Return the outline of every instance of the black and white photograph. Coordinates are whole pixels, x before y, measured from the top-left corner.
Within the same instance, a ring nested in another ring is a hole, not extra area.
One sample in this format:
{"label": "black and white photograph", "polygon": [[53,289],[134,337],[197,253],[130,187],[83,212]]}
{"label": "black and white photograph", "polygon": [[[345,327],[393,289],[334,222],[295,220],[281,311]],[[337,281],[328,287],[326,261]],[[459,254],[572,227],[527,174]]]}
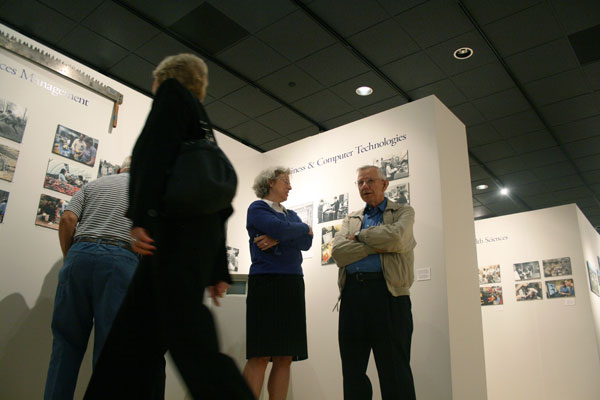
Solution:
{"label": "black and white photograph", "polygon": [[531,262],[526,262],[514,264],[514,275],[515,281],[519,281],[536,279],[540,279],[541,275],[540,266],[538,261],[533,261]]}
{"label": "black and white photograph", "polygon": [[479,267],[479,285],[487,284],[496,283],[501,283],[501,276],[500,265],[489,265],[491,266]]}
{"label": "black and white photograph", "polygon": [[44,188],[71,196],[78,192],[82,187],[92,179],[91,174],[92,172],[89,168],[75,164],[68,163],[61,159],[53,159],[49,159],[44,182]]}
{"label": "black and white photograph", "polygon": [[239,250],[238,248],[234,248],[229,246],[226,246],[226,252],[227,256],[228,268],[229,272],[237,272],[239,268],[238,262]]}
{"label": "black and white photograph", "polygon": [[120,167],[118,164],[114,164],[107,161],[108,160],[103,160],[101,159],[99,163],[97,178],[117,174],[118,171]]}
{"label": "black and white photograph", "polygon": [[381,169],[384,173],[387,180],[391,181],[408,177],[409,175],[409,167],[408,150],[404,153],[399,155],[393,155],[386,158],[382,157],[374,160],[373,164]]}
{"label": "black and white photograph", "polygon": [[561,258],[544,260],[542,261],[543,265],[544,275],[546,277],[554,277],[559,276],[572,275],[572,269],[571,264],[570,257],[563,257]]}
{"label": "black and white photograph", "polygon": [[41,226],[56,230],[58,231],[60,219],[68,204],[66,200],[47,195],[41,194],[39,203],[36,215],[35,224]]}
{"label": "black and white photograph", "polygon": [[94,166],[98,147],[98,140],[76,131],[61,125],[58,125],[53,145],[52,152],[54,153],[90,166]]}
{"label": "black and white photograph", "polygon": [[0,190],[0,223],[2,223],[6,212],[7,205],[9,194],[9,192],[2,190]]}
{"label": "black and white photograph", "polygon": [[27,109],[10,101],[0,98],[0,136],[21,144],[27,122],[28,114]]}
{"label": "black and white photograph", "polygon": [[332,252],[333,240],[337,232],[339,232],[341,228],[341,224],[339,225],[334,225],[330,226],[322,227],[321,248],[321,265],[327,265],[334,264],[335,262],[332,256]]}
{"label": "black and white photograph", "polygon": [[[291,207],[289,209],[295,211],[301,220],[303,222],[307,224],[312,227],[313,225],[313,214],[314,206],[313,202],[308,202],[310,203],[306,203]],[[301,252],[303,257],[303,259],[312,258],[312,248],[306,251],[302,250]]]}
{"label": "black and white photograph", "polygon": [[12,181],[14,176],[17,161],[19,154],[19,150],[5,145],[0,144],[0,179],[8,181]]}
{"label": "black and white photograph", "polygon": [[595,294],[596,296],[600,296],[600,292],[598,274],[598,270],[597,270],[591,266],[590,262],[586,261],[587,268],[589,280],[590,282],[590,288],[591,292]]}
{"label": "black and white photograph", "polygon": [[395,202],[401,204],[410,204],[409,182],[401,184],[393,185],[388,185],[388,189],[385,193],[386,197]]}
{"label": "black and white photograph", "polygon": [[515,284],[515,293],[517,301],[538,300],[542,300],[543,296],[541,282],[527,282],[525,283],[519,283]]}
{"label": "black and white photograph", "polygon": [[486,286],[484,287],[480,287],[480,298],[481,306],[498,305],[502,305],[503,303],[502,286]]}
{"label": "black and white photograph", "polygon": [[561,279],[559,280],[545,281],[547,291],[546,289],[547,298],[575,297],[575,292],[573,279]]}
{"label": "black and white photograph", "polygon": [[317,213],[318,223],[322,223],[342,219],[348,214],[348,193],[336,195],[330,198],[320,199],[317,208]]}

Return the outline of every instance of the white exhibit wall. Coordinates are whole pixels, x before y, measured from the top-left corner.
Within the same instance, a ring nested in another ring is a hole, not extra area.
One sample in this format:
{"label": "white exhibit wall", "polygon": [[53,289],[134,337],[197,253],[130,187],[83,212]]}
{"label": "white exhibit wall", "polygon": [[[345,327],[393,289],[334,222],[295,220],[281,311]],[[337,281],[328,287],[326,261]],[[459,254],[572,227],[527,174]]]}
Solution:
{"label": "white exhibit wall", "polygon": [[[584,217],[574,204],[476,221],[478,267],[500,265],[501,283],[493,284],[502,286],[503,305],[481,306],[483,325],[488,394],[490,400],[541,398],[546,399],[598,399],[597,377],[600,367],[598,345],[590,301],[590,296],[595,297],[589,290],[586,267],[582,249],[582,238],[588,242],[589,256],[598,249],[598,235],[591,232],[581,233]],[[540,282],[543,290],[543,300],[516,301],[514,264],[535,261],[540,265],[540,278],[521,282]],[[562,279],[573,279],[576,297],[558,298],[547,298],[546,281]],[[543,260],[570,257],[573,275],[554,277],[544,277]],[[597,299],[593,299],[596,309],[597,316]]]}
{"label": "white exhibit wall", "polygon": [[[315,237],[309,258],[305,258],[303,265],[305,276],[309,359],[293,365],[289,399],[330,399],[342,397],[342,381],[337,338],[338,313],[333,311],[338,298],[336,264],[321,265],[321,231],[323,227],[340,224],[341,220],[317,223],[318,200],[348,194],[350,212],[364,206],[356,187],[356,167],[408,153],[410,176],[390,182],[390,186],[408,183],[410,203],[416,210],[415,236],[417,241],[415,272],[430,272],[431,280],[416,281],[411,290],[414,324],[412,364],[419,399],[486,399],[486,393],[481,322],[478,301],[473,221],[464,126],[434,97],[429,97],[291,144],[264,154],[263,166],[283,165],[293,168],[291,183],[293,188],[285,205],[289,208],[306,203],[313,203],[313,229]],[[227,296],[221,309],[215,309],[224,348],[242,364],[245,356],[245,317],[243,296]],[[374,398],[380,398],[376,369],[372,358],[368,372],[373,384]],[[248,257],[247,237],[241,246],[240,257]],[[248,273],[249,264],[239,261],[240,273]]]}
{"label": "white exhibit wall", "polygon": [[[0,24],[0,29],[35,46],[86,73],[123,94],[124,101],[119,110],[118,126],[108,133],[113,102],[61,76],[0,48],[0,99],[7,100],[27,109],[27,123],[21,144],[0,136],[0,144],[20,150],[12,182],[0,180],[0,190],[9,192],[6,214],[0,226],[0,253],[2,257],[0,264],[0,398],[12,400],[42,398],[50,354],[52,337],[50,324],[58,276],[62,263],[57,231],[34,224],[41,193],[69,201],[70,196],[43,188],[49,158],[58,159],[88,171],[95,179],[100,159],[119,165],[130,152],[142,128],[151,105],[151,98],[133,90],[51,50]],[[229,224],[245,226],[245,212],[252,190],[244,186],[260,167],[261,154],[217,132],[217,140],[238,171],[240,186],[234,205],[235,211]],[[51,153],[58,123],[99,140],[95,166],[90,167]],[[184,399],[185,391],[169,359],[167,370],[167,399]],[[88,100],[84,104],[59,96],[53,96],[50,91],[29,80],[33,74],[38,79]],[[81,369],[75,398],[81,398],[91,374],[91,353],[89,348]],[[244,232],[231,229],[228,236],[237,242],[237,235],[244,236]]]}

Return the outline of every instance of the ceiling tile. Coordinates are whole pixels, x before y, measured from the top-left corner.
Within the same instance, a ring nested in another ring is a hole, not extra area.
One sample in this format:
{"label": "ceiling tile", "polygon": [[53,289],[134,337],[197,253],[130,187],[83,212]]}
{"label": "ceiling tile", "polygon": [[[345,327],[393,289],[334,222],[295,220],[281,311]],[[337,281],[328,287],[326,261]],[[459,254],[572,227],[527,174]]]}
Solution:
{"label": "ceiling tile", "polygon": [[506,17],[483,27],[484,31],[502,56],[506,57],[516,53],[556,39],[562,36],[559,26],[554,16],[551,8],[545,1],[521,12]]}
{"label": "ceiling tile", "polygon": [[508,143],[520,154],[526,153],[550,147],[556,146],[557,144],[553,137],[545,130],[540,130],[518,136],[511,137],[507,139]]}
{"label": "ceiling tile", "polygon": [[596,169],[598,170],[587,171],[583,173],[583,175],[586,181],[590,184],[599,184],[600,182],[600,169]]}
{"label": "ceiling tile", "polygon": [[434,95],[447,107],[451,107],[466,102],[467,100],[463,93],[458,89],[450,79],[445,79],[440,81],[418,88],[408,92],[409,96],[414,100],[426,97],[430,95]]}
{"label": "ceiling tile", "polygon": [[314,126],[310,126],[310,127],[299,130],[286,136],[291,142],[293,142],[301,140],[308,137],[313,136],[319,133],[318,128]]}
{"label": "ceiling tile", "polygon": [[449,108],[467,127],[472,125],[476,125],[485,122],[485,120],[480,111],[479,111],[470,103],[465,103]]}
{"label": "ceiling tile", "polygon": [[181,0],[175,1],[153,0],[121,0],[126,4],[147,17],[165,26],[170,26],[184,16],[192,11],[206,1],[204,0]]}
{"label": "ceiling tile", "polygon": [[572,188],[583,185],[583,182],[579,176],[575,174],[544,181],[542,182],[549,191],[558,191],[566,189]]}
{"label": "ceiling tile", "polygon": [[520,197],[524,199],[524,201],[529,204],[527,199],[525,200],[528,196],[533,196],[538,195],[544,193],[547,197],[549,191],[546,186],[546,185],[539,181],[535,181],[526,185],[522,185],[517,187],[510,187],[511,193],[516,193]]}
{"label": "ceiling tile", "polygon": [[205,106],[207,114],[214,125],[226,130],[245,122],[249,121],[249,118],[235,109],[219,101],[215,101],[210,104]]}
{"label": "ceiling tile", "polygon": [[486,163],[487,167],[496,175],[502,175],[511,173],[527,169],[527,168],[522,156],[517,156],[493,161]]}
{"label": "ceiling tile", "polygon": [[533,168],[532,171],[539,179],[544,180],[553,179],[571,175],[576,173],[576,172],[571,163],[567,161],[562,161],[541,167]]}
{"label": "ceiling tile", "polygon": [[163,33],[160,33],[154,37],[135,51],[135,53],[149,62],[157,66],[165,57],[176,54],[185,53],[195,53],[190,48],[168,35]]}
{"label": "ceiling tile", "polygon": [[[497,59],[485,41],[477,32],[471,31],[429,48],[426,51],[432,59],[444,72],[450,76],[464,72],[495,62]],[[467,59],[459,60],[454,57],[454,51],[463,47],[470,47],[473,51],[473,55]]]}
{"label": "ceiling tile", "polygon": [[509,199],[504,199],[498,202],[492,203],[486,205],[490,210],[498,215],[504,215],[521,212],[528,211],[515,202]]}
{"label": "ceiling tile", "polygon": [[505,58],[506,63],[521,83],[525,83],[552,75],[578,67],[579,64],[572,48],[566,38],[561,38],[518,53]]}
{"label": "ceiling tile", "polygon": [[389,14],[393,16],[424,3],[429,0],[405,0],[401,1],[395,0],[376,0]]}
{"label": "ceiling tile", "polygon": [[359,110],[366,116],[372,115],[394,108],[407,103],[408,101],[402,96],[398,95],[393,97],[392,97],[374,104],[363,107]]}
{"label": "ceiling tile", "polygon": [[466,17],[455,3],[442,0],[429,1],[402,13],[395,17],[403,28],[422,48],[426,48],[467,32],[471,31],[473,28],[467,17]]}
{"label": "ceiling tile", "polygon": [[463,73],[453,76],[451,79],[462,92],[471,100],[479,98],[508,89],[514,87],[514,83],[499,62],[493,62],[491,63]]}
{"label": "ceiling tile", "polygon": [[374,0],[345,0],[341,2],[337,0],[315,0],[309,4],[309,8],[335,30],[346,37],[376,24],[388,18],[387,12]]}
{"label": "ceiling tile", "polygon": [[549,148],[539,150],[522,155],[524,162],[527,168],[531,169],[532,168],[540,167],[567,160],[564,154],[557,146]]}
{"label": "ceiling tile", "polygon": [[444,74],[435,63],[432,62],[428,55],[424,52],[419,52],[393,62],[381,67],[381,70],[396,83],[399,87],[405,91],[409,91],[419,87],[427,85],[445,78]]}
{"label": "ceiling tile", "polygon": [[251,120],[230,129],[229,131],[244,140],[256,146],[260,147],[264,144],[280,138],[280,135],[255,121]]}
{"label": "ceiling tile", "polygon": [[101,70],[108,70],[127,55],[127,50],[120,46],[83,27],[79,26],[60,41],[59,45],[69,53],[82,60],[96,66]]}
{"label": "ceiling tile", "polygon": [[549,104],[588,93],[589,89],[585,82],[580,69],[576,69],[557,74],[549,77],[534,81],[524,86],[525,90],[536,105],[541,106]]}
{"label": "ceiling tile", "polygon": [[483,145],[491,143],[496,142],[502,139],[502,138],[491,124],[487,123],[475,125],[466,128],[468,143],[469,148]]}
{"label": "ceiling tile", "polygon": [[71,19],[75,21],[80,21],[100,5],[105,0],[88,0],[84,1],[76,0],[37,0],[40,2]]}
{"label": "ceiling tile", "polygon": [[253,1],[225,0],[208,0],[211,4],[248,31],[254,33],[275,22],[281,18],[292,12],[296,9],[292,2],[276,0],[262,0],[258,3]]}
{"label": "ceiling tile", "polygon": [[596,154],[596,155],[600,154],[600,134],[597,136],[572,142],[566,143],[564,146],[567,152],[571,158],[579,158],[588,156]]}
{"label": "ceiling tile", "polygon": [[330,130],[347,124],[361,119],[365,116],[363,114],[357,111],[353,111],[351,112],[332,119],[322,122],[326,129]]}
{"label": "ceiling tile", "polygon": [[336,84],[355,76],[366,72],[369,70],[367,66],[359,60],[349,51],[338,43],[320,51],[295,63],[322,84],[327,86]]}
{"label": "ceiling tile", "polygon": [[322,85],[305,72],[294,65],[290,65],[264,77],[257,82],[260,86],[266,89],[284,101],[290,103],[317,92],[324,89]]}
{"label": "ceiling tile", "polygon": [[499,159],[511,157],[516,155],[515,150],[505,141],[497,141],[499,142],[490,143],[482,146],[472,147],[469,148],[470,152],[474,154],[479,160],[485,163],[491,161]]}
{"label": "ceiling tile", "polygon": [[510,137],[520,135],[525,133],[544,129],[545,127],[537,115],[532,111],[525,111],[511,115],[492,121],[492,124],[503,137]]}
{"label": "ceiling tile", "polygon": [[[361,108],[381,101],[394,96],[398,95],[397,91],[391,87],[388,83],[381,79],[378,75],[371,71],[370,71],[365,74],[360,75],[331,87],[330,90],[336,94],[342,99],[354,107]],[[373,89],[373,93],[368,96],[358,96],[355,89],[362,86],[368,86]]]}
{"label": "ceiling tile", "polygon": [[545,118],[551,126],[559,125],[600,114],[600,104],[595,96],[589,94],[572,98],[545,106],[540,109]]}
{"label": "ceiling tile", "polygon": [[257,121],[275,131],[281,135],[287,135],[313,125],[311,123],[287,108],[282,107],[256,118]]}
{"label": "ceiling tile", "polygon": [[505,0],[501,1],[493,0],[462,0],[468,10],[478,22],[481,25],[485,25],[491,22],[508,16],[528,8],[544,0]]}
{"label": "ceiling tile", "polygon": [[218,54],[218,59],[250,79],[257,80],[289,64],[289,62],[281,55],[255,38],[250,37],[245,39],[228,49]]}
{"label": "ceiling tile", "polygon": [[582,67],[583,72],[589,87],[591,90],[600,91],[600,62],[596,62],[594,63],[588,64]]}
{"label": "ceiling tile", "polygon": [[244,81],[243,81],[221,67],[210,61],[206,61],[208,68],[209,85],[207,90],[218,99],[239,89],[245,85]]}
{"label": "ceiling tile", "polygon": [[538,177],[529,170],[520,171],[505,175],[499,177],[506,186],[511,188],[528,185],[534,182],[538,181]]}
{"label": "ceiling tile", "polygon": [[133,84],[147,93],[151,93],[153,80],[152,71],[154,70],[154,66],[138,56],[130,54],[110,68],[109,72],[113,74],[124,81],[129,82]]}
{"label": "ceiling tile", "polygon": [[264,151],[269,151],[286,145],[292,142],[288,138],[284,137],[281,137],[272,141],[262,144],[261,147]]}
{"label": "ceiling tile", "polygon": [[348,41],[361,53],[368,59],[377,66],[381,66],[393,61],[407,56],[420,50],[420,48],[402,29],[398,22],[394,19],[387,19],[349,38]]}
{"label": "ceiling tile", "polygon": [[140,19],[126,9],[111,1],[108,1],[103,3],[82,21],[81,24],[98,34],[129,50],[134,50],[150,40],[160,32],[148,23]]}
{"label": "ceiling tile", "polygon": [[590,196],[590,192],[587,188],[583,186],[571,188],[552,192],[551,197],[553,199],[558,203],[567,204],[575,202],[579,199],[586,198]]}
{"label": "ceiling tile", "polygon": [[529,103],[518,89],[514,88],[471,101],[472,103],[484,116],[487,120],[493,120],[524,111],[530,109]]}
{"label": "ceiling tile", "polygon": [[330,91],[328,90],[324,90],[295,102],[292,105],[312,119],[319,122],[348,113],[348,112],[352,111],[352,107]]}
{"label": "ceiling tile", "polygon": [[256,33],[256,37],[292,61],[298,60],[316,52],[335,43],[335,39],[302,11],[298,10],[284,17],[275,23]]}
{"label": "ceiling tile", "polygon": [[240,111],[244,114],[253,118],[261,115],[280,107],[280,104],[255,88],[250,86],[244,86],[244,87],[228,95],[221,98],[221,101],[230,106]]}
{"label": "ceiling tile", "polygon": [[477,206],[473,208],[474,217],[475,219],[479,219],[486,218],[494,216],[494,215],[491,210],[484,206]]}
{"label": "ceiling tile", "polygon": [[580,0],[576,1],[570,0],[548,0],[554,9],[558,19],[565,28],[568,34],[570,34],[589,28],[598,24],[598,17],[600,14],[600,2],[593,0]]}
{"label": "ceiling tile", "polygon": [[472,181],[482,180],[487,179],[489,179],[489,175],[485,172],[481,166],[477,165],[470,165],[470,174]]}
{"label": "ceiling tile", "polygon": [[10,0],[0,4],[0,14],[2,19],[10,22],[14,27],[31,36],[52,44],[58,43],[67,33],[71,32],[76,25],[74,21],[66,17],[44,5],[32,0]]}

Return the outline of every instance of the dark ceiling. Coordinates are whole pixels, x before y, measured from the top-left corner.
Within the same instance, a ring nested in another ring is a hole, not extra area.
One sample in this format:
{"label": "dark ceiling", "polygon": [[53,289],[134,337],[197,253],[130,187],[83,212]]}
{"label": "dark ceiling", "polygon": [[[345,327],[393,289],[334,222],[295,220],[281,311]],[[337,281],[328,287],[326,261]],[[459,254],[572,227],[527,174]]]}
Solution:
{"label": "dark ceiling", "polygon": [[[0,0],[0,22],[149,95],[152,69],[164,56],[182,52],[195,52],[208,61],[210,74],[209,96],[204,103],[217,129],[259,150],[266,151],[435,93],[467,126],[475,218],[484,218],[576,202],[594,226],[600,226],[600,0],[428,0],[185,0],[173,1],[151,0]],[[452,56],[455,49],[467,46],[475,50],[472,58],[458,61]],[[370,97],[359,97],[353,92],[359,85],[370,85],[375,91]],[[497,194],[500,186],[511,188],[509,197]],[[478,191],[474,186],[484,183],[490,188]]]}

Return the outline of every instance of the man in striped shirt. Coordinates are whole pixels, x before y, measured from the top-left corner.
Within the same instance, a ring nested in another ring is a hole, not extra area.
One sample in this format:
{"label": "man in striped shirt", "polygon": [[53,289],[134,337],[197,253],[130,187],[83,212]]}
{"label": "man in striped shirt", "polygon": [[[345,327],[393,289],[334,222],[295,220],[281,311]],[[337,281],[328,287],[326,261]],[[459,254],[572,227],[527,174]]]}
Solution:
{"label": "man in striped shirt", "polygon": [[46,384],[44,399],[72,399],[81,362],[85,352],[92,326],[95,330],[93,361],[95,365],[116,314],[126,293],[138,263],[138,257],[132,252],[130,230],[133,223],[124,216],[128,206],[128,194],[130,157],[126,157],[118,175],[106,176],[89,183],[74,195],[61,218],[59,228],[59,240],[64,259],[64,265],[60,271],[52,321],[53,340],[52,353]]}

